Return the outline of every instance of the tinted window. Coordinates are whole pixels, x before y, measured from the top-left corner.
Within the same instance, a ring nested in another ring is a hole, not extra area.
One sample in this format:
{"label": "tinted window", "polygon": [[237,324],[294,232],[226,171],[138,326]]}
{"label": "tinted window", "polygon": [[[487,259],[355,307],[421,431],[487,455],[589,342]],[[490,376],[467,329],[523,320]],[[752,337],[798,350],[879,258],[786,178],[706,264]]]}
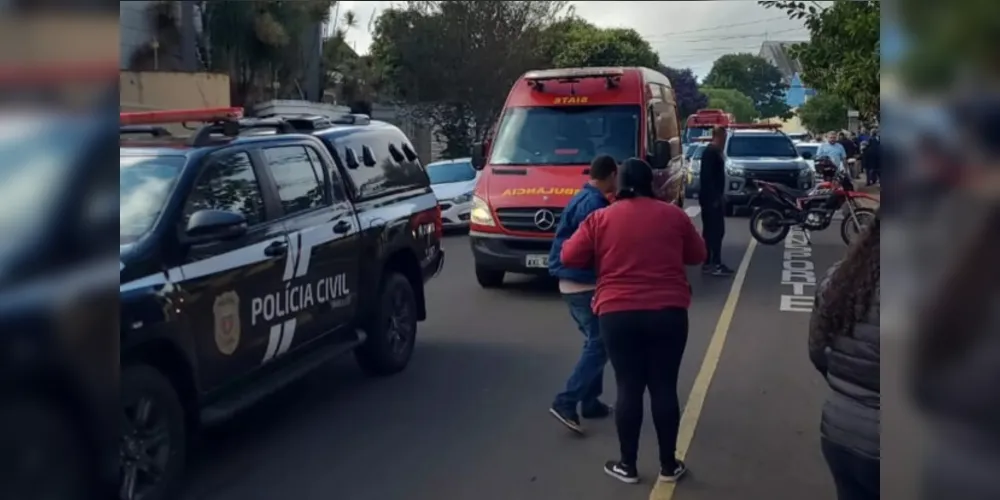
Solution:
{"label": "tinted window", "polygon": [[124,244],[134,241],[147,232],[159,216],[185,162],[184,157],[174,156],[120,156],[120,205],[119,209],[120,219],[120,243]]}
{"label": "tinted window", "polygon": [[448,163],[432,163],[427,166],[427,173],[430,179],[430,184],[439,184],[460,182],[473,180],[476,176],[476,172],[472,167],[471,162],[450,162]]}
{"label": "tinted window", "polygon": [[[345,151],[349,148],[355,152],[360,165],[356,168],[347,170],[358,196],[362,198],[370,198],[384,193],[428,185],[428,177],[418,159],[411,161],[405,158],[401,162],[392,156],[390,146],[394,145],[401,153],[408,144],[402,133],[393,133],[383,131],[352,134],[338,141],[338,150]],[[363,165],[362,152],[366,145],[371,151],[376,163],[374,167]]]}
{"label": "tinted window", "polygon": [[700,160],[707,146],[702,144],[692,147],[693,151],[691,153],[691,159],[696,160]]}
{"label": "tinted window", "polygon": [[211,163],[202,173],[188,198],[185,210],[185,225],[189,216],[199,210],[208,209],[222,210],[242,213],[247,219],[250,225],[261,222],[264,218],[262,198],[258,182],[248,154],[240,152]]}
{"label": "tinted window", "polygon": [[815,157],[818,147],[817,145],[796,145],[796,149],[800,155],[806,153],[810,153]]}
{"label": "tinted window", "polygon": [[712,127],[689,127],[684,131],[683,138],[683,142],[686,144],[690,143],[701,137],[707,137],[711,136]]}
{"label": "tinted window", "polygon": [[489,163],[496,165],[574,165],[589,164],[596,155],[607,154],[619,161],[637,156],[641,114],[639,106],[566,106],[562,107],[541,107],[511,108],[507,110],[499,129]]}
{"label": "tinted window", "polygon": [[324,202],[324,175],[320,167],[314,165],[309,159],[305,148],[301,146],[288,146],[286,147],[269,148],[263,150],[267,165],[277,186],[278,194],[286,215],[323,206]]}
{"label": "tinted window", "polygon": [[[331,169],[327,169],[332,185],[332,194],[334,201],[342,201],[346,199],[345,190],[342,179],[335,169],[329,168]],[[321,172],[324,168],[323,163],[318,153],[312,147],[306,147],[309,159],[316,170]]]}
{"label": "tinted window", "polygon": [[764,157],[797,158],[798,154],[791,140],[783,135],[734,135],[729,140],[726,154],[731,157]]}

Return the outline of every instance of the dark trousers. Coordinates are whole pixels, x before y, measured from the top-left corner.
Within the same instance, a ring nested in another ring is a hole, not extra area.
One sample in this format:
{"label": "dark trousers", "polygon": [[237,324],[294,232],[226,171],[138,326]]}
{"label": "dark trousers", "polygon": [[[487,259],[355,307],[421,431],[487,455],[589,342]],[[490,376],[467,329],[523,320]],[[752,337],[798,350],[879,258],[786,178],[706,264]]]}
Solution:
{"label": "dark trousers", "polygon": [[725,232],[725,224],[724,203],[721,201],[714,202],[706,199],[701,205],[702,232],[707,248],[708,257],[706,261],[706,265],[718,265],[722,264],[721,252],[722,248],[722,244]]}
{"label": "dark trousers", "polygon": [[823,438],[821,441],[822,451],[832,474],[836,488],[838,500],[878,500],[880,496],[880,460],[860,455],[855,453],[849,449]]}
{"label": "dark trousers", "polygon": [[592,310],[593,290],[570,294],[564,294],[563,298],[569,307],[570,314],[584,338],[582,351],[578,361],[562,392],[556,396],[553,407],[560,410],[576,412],[577,404],[582,404],[582,410],[585,414],[592,409],[599,409],[600,403],[598,399],[603,390],[604,369],[608,359],[600,332],[598,319]]}
{"label": "dark trousers", "polygon": [[880,173],[878,168],[866,168],[866,181],[868,186],[878,183],[880,180],[879,175]]}
{"label": "dark trousers", "polygon": [[644,410],[645,391],[649,389],[652,414],[657,435],[661,466],[671,471],[675,466],[676,443],[680,418],[680,406],[677,391],[678,375],[688,336],[688,317],[686,309],[666,309],[655,311],[632,311],[609,313],[600,316],[600,329],[614,370],[617,387],[615,418],[620,445],[621,461],[630,464],[636,464]]}

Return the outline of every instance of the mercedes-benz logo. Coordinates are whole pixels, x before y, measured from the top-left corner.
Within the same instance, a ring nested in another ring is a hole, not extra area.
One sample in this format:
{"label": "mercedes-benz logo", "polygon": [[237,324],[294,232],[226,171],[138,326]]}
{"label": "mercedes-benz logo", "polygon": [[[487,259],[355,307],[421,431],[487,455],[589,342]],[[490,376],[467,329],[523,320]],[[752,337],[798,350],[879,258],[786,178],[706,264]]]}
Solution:
{"label": "mercedes-benz logo", "polygon": [[539,230],[546,231],[550,230],[555,226],[556,220],[555,214],[551,210],[545,209],[541,209],[536,212],[534,216],[534,223]]}

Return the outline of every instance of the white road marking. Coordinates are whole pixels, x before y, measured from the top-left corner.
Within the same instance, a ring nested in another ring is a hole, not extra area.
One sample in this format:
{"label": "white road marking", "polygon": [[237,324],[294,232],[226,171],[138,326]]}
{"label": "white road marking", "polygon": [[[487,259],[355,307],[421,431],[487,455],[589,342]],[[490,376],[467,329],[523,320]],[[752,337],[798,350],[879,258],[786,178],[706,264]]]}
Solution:
{"label": "white road marking", "polygon": [[700,215],[701,211],[701,206],[691,206],[684,209],[685,213],[692,219]]}

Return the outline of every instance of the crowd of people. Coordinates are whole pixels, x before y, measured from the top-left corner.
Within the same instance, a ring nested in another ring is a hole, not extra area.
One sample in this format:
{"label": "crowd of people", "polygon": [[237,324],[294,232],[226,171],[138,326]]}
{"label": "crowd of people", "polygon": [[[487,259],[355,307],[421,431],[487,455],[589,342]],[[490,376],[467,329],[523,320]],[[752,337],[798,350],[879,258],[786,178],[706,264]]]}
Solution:
{"label": "crowd of people", "polygon": [[860,133],[837,131],[829,131],[822,137],[815,137],[816,142],[821,143],[816,153],[816,158],[828,157],[841,169],[850,170],[852,177],[858,178],[863,169],[866,177],[866,184],[870,186],[880,184],[882,168],[881,153],[881,142],[877,128],[870,131],[862,129]]}
{"label": "crowd of people", "polygon": [[[586,433],[581,420],[614,417],[619,441],[619,455],[604,465],[605,473],[628,484],[640,482],[637,461],[645,394],[648,390],[659,452],[659,482],[676,482],[686,474],[688,466],[675,456],[681,413],[677,387],[680,367],[688,339],[688,309],[693,295],[685,268],[700,265],[709,276],[728,276],[732,271],[722,263],[724,163],[725,128],[717,128],[702,158],[703,177],[700,198],[703,229],[701,235],[682,208],[657,198],[653,185],[653,171],[647,162],[633,157],[618,164],[615,159],[604,155],[592,160],[588,184],[569,202],[558,225],[550,256],[550,273],[559,280],[559,289],[584,340],[581,355],[563,390],[556,395],[548,412],[567,428],[581,435]],[[840,500],[878,499],[879,495],[880,394],[879,389],[880,217],[874,223],[830,272],[819,288],[809,334],[809,357],[831,386],[821,418],[821,450],[829,465]],[[604,369],[609,360],[614,372],[618,397],[613,406],[602,401]]]}

